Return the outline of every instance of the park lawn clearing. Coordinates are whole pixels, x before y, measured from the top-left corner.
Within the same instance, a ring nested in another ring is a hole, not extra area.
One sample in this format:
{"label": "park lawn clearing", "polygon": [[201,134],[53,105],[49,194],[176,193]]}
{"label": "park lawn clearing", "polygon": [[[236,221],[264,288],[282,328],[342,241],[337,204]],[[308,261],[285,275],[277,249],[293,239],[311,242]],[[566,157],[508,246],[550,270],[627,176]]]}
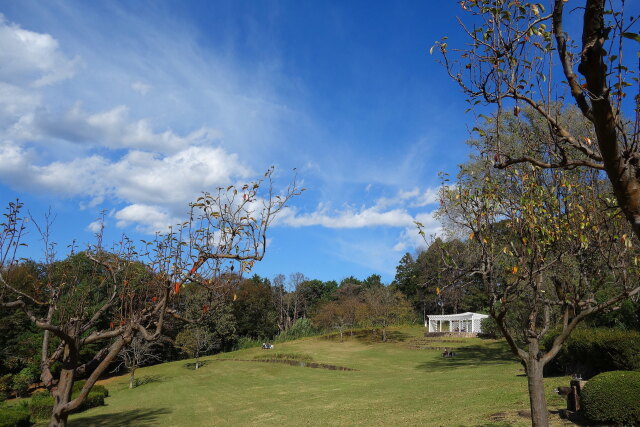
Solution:
{"label": "park lawn clearing", "polygon": [[[407,327],[391,331],[389,343],[376,342],[363,336],[349,337],[346,333],[344,343],[334,338],[318,337],[277,344],[275,350],[249,349],[203,358],[204,366],[197,370],[188,369],[189,359],[140,369],[135,374],[144,384],[129,390],[127,375],[108,380],[110,395],[104,406],[70,416],[71,426],[135,426],[286,425],[432,425],[436,426],[529,425],[527,385],[521,365],[511,356],[504,342],[471,338],[462,343],[452,341],[450,347],[458,356],[444,359],[440,350],[414,350],[407,343],[420,338],[425,330],[421,327]],[[259,360],[267,354],[296,355],[298,359],[349,368],[353,371],[318,369]],[[549,410],[564,408],[564,400],[553,393],[555,386],[568,384],[568,378],[559,377],[546,379]],[[551,420],[556,425],[563,424],[556,415]]]}

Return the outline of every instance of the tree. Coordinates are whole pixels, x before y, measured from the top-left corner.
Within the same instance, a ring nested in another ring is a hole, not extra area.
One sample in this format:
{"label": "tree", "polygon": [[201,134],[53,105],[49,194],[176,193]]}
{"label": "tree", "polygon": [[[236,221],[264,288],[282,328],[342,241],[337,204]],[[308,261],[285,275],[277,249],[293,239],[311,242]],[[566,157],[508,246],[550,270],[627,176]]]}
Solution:
{"label": "tree", "polygon": [[[144,249],[138,249],[126,237],[107,251],[100,240],[86,251],[74,254],[62,262],[55,262],[54,245],[49,240],[49,220],[39,227],[45,250],[46,267],[42,277],[29,281],[19,289],[8,279],[20,265],[16,256],[28,223],[21,213],[22,205],[18,202],[10,204],[0,229],[0,307],[21,310],[34,325],[43,331],[41,358],[41,378],[55,399],[49,426],[65,426],[69,414],[82,403],[99,377],[123,349],[138,336],[151,342],[160,336],[167,314],[188,321],[181,313],[179,302],[182,286],[188,283],[214,290],[219,281],[237,266],[240,273],[250,271],[254,263],[264,258],[267,231],[276,215],[284,208],[289,200],[301,192],[295,181],[280,194],[275,194],[272,183],[273,169],[269,169],[263,179],[238,187],[219,188],[215,193],[205,193],[192,204],[189,219],[144,245]],[[75,378],[87,376],[87,380],[77,397],[70,398]],[[86,363],[81,358],[82,352],[99,345]],[[55,364],[61,366],[59,373],[51,368]]]}
{"label": "tree", "polygon": [[136,386],[135,373],[138,368],[153,361],[159,361],[160,357],[154,346],[155,342],[151,342],[144,340],[139,337],[135,337],[128,347],[123,348],[118,356],[121,362],[121,364],[116,367],[115,371],[119,370],[120,366],[124,365],[129,372],[130,376],[129,381],[129,388],[131,389]]}
{"label": "tree", "polygon": [[237,325],[237,331],[240,336],[249,336],[254,339],[270,339],[277,331],[277,314],[274,308],[272,298],[272,291],[269,282],[255,276],[251,279],[240,280],[234,292],[234,300],[232,304],[233,310]]}
{"label": "tree", "polygon": [[315,326],[325,329],[335,329],[339,331],[341,343],[343,340],[343,331],[349,324],[349,315],[347,306],[338,301],[329,301],[320,305],[317,309],[312,319]]}
{"label": "tree", "polygon": [[[632,51],[625,48],[625,40],[635,43],[640,41],[637,31],[638,17],[625,16],[624,1],[612,1],[610,10],[605,7],[605,0],[586,0],[585,7],[578,10],[582,15],[582,35],[580,48],[571,41],[579,39],[566,32],[565,0],[554,0],[552,12],[545,15],[543,4],[501,0],[463,0],[461,6],[475,21],[473,31],[462,23],[462,28],[470,40],[469,47],[455,50],[453,57],[444,40],[438,43],[444,64],[451,78],[460,85],[472,107],[480,103],[497,105],[498,117],[512,108],[517,116],[521,105],[529,106],[549,127],[553,137],[536,153],[524,155],[517,150],[505,150],[501,145],[500,128],[496,132],[493,154],[496,167],[502,168],[525,162],[544,168],[565,168],[586,167],[606,172],[619,207],[636,234],[640,235],[640,126],[640,94],[635,97],[634,121],[626,121],[622,112],[632,72],[627,65],[636,61]],[[564,92],[569,92],[580,112],[589,124],[589,135],[582,137],[573,133],[564,120],[553,112],[552,103],[564,97]],[[563,72],[557,73],[558,64]]]}
{"label": "tree", "polygon": [[307,317],[311,313],[313,313],[318,305],[329,300],[330,300],[337,288],[337,282],[331,281],[324,282],[316,279],[312,280],[308,279],[301,283],[298,289],[302,303],[303,310],[303,317]]}
{"label": "tree", "polygon": [[375,328],[380,328],[382,332],[382,341],[387,342],[387,335],[386,333],[388,326],[402,322],[411,318],[412,312],[411,306],[405,297],[399,292],[389,287],[382,286],[369,289],[364,293],[364,303],[359,311],[359,317],[365,323]]}
{"label": "tree", "polygon": [[288,323],[288,318],[287,309],[285,303],[285,292],[284,286],[286,278],[283,274],[279,274],[274,277],[273,282],[273,288],[274,294],[273,299],[275,308],[278,314],[278,327],[280,332],[286,330]]}
{"label": "tree", "polygon": [[195,366],[196,371],[199,367],[199,358],[200,356],[213,348],[214,344],[214,338],[213,334],[204,328],[197,326],[193,326],[185,329],[178,334],[176,338],[176,345],[192,357],[196,359]]}
{"label": "tree", "polygon": [[[446,256],[447,267],[459,271],[471,280],[481,280],[489,310],[513,352],[525,366],[528,382],[533,425],[548,425],[548,417],[543,382],[543,368],[556,354],[575,327],[588,316],[614,306],[624,299],[640,292],[635,263],[637,252],[632,246],[619,212],[612,208],[608,184],[602,181],[599,174],[588,170],[554,171],[523,163],[504,170],[490,170],[487,157],[479,156],[462,167],[455,186],[444,185],[440,214],[468,233],[471,253],[466,264],[456,263],[454,257]],[[556,325],[561,331],[545,353],[540,346],[541,339]],[[615,291],[602,300],[597,299],[598,292],[604,288]],[[532,128],[530,133],[540,136],[540,129]]]}

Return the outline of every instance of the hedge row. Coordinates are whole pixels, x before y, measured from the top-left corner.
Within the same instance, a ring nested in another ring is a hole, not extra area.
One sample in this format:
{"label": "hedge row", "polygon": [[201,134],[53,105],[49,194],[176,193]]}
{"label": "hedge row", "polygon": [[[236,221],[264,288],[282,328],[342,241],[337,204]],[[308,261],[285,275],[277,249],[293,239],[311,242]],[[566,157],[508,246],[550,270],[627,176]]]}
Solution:
{"label": "hedge row", "polygon": [[626,371],[613,371],[597,375],[587,382],[581,393],[581,402],[585,415],[592,421],[609,425],[631,425],[636,426],[640,425],[640,372]]}
{"label": "hedge row", "polygon": [[[640,333],[635,331],[627,331],[604,328],[582,328],[574,331],[566,342],[554,360],[547,365],[546,374],[580,374],[586,379],[603,372],[618,370],[640,370]],[[543,347],[548,350],[558,333],[548,334],[543,343]]]}
{"label": "hedge row", "polygon": [[[41,392],[33,395],[31,399],[29,410],[31,415],[34,419],[48,419],[51,415],[54,404],[54,398],[47,392]],[[80,406],[77,408],[75,412],[80,412],[95,407],[104,405],[104,399],[109,395],[108,391],[104,386],[98,385],[94,385],[92,389]],[[78,396],[86,381],[75,382],[72,391],[72,399]]]}

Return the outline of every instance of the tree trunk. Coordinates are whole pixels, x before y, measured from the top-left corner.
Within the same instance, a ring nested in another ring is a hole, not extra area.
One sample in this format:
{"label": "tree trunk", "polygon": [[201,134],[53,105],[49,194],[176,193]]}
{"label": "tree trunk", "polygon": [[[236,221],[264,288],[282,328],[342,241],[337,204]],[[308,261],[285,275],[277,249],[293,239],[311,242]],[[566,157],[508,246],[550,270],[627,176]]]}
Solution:
{"label": "tree trunk", "polygon": [[74,380],[74,369],[63,369],[60,374],[60,378],[57,385],[56,389],[51,392],[54,398],[54,404],[49,424],[49,427],[65,427],[67,424],[68,412],[64,410],[65,405],[70,401]]}
{"label": "tree trunk", "polygon": [[526,365],[526,369],[530,402],[532,422],[532,426],[537,427],[547,427],[549,422],[548,419],[548,410],[545,396],[543,372],[544,365],[537,359],[537,350],[536,354],[529,358]]}
{"label": "tree trunk", "polygon": [[383,342],[386,342],[387,341],[386,332],[386,328],[383,327],[382,329],[383,337]]}
{"label": "tree trunk", "polygon": [[131,389],[135,387],[135,367],[132,367],[130,371],[129,388]]}

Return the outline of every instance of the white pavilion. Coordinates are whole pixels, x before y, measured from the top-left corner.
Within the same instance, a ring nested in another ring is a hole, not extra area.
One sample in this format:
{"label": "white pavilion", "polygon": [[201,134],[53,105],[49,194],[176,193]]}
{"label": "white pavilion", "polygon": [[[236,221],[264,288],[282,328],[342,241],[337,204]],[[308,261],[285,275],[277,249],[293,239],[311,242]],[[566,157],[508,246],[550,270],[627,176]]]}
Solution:
{"label": "white pavilion", "polygon": [[429,333],[435,332],[466,333],[473,334],[482,333],[481,320],[489,317],[488,315],[470,312],[465,312],[465,313],[445,315],[428,315],[425,324]]}

